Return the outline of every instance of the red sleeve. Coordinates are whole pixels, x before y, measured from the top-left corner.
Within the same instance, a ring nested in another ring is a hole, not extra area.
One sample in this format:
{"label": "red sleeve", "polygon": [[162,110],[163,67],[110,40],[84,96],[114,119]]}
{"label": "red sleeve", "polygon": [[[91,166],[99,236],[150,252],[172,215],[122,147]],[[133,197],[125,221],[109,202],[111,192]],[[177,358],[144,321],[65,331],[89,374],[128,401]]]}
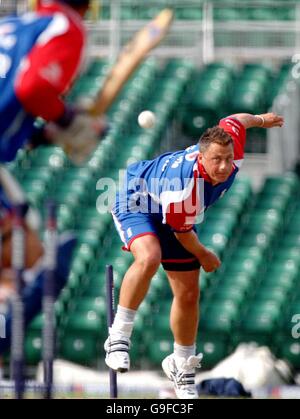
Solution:
{"label": "red sleeve", "polygon": [[54,37],[45,44],[41,45],[37,44],[33,49],[27,58],[27,61],[20,73],[16,81],[15,87],[17,96],[27,112],[35,116],[39,116],[49,121],[58,119],[62,114],[64,110],[64,104],[60,96],[68,90],[79,69],[84,43],[84,33],[74,26],[70,26],[66,33]]}
{"label": "red sleeve", "polygon": [[242,124],[236,119],[232,117],[228,117],[221,120],[218,126],[224,129],[223,130],[231,136],[234,142],[234,160],[237,161],[244,159],[244,150],[246,142],[246,130],[243,124]]}

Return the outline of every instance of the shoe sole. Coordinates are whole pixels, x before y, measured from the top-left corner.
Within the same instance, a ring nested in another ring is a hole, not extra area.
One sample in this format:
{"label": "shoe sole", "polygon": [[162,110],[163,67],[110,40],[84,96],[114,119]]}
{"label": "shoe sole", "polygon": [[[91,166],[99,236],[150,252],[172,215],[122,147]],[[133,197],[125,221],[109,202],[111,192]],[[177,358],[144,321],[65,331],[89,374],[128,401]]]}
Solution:
{"label": "shoe sole", "polygon": [[123,368],[114,369],[110,367],[109,367],[111,370],[117,373],[117,372],[121,373],[125,373],[129,371],[129,369]]}
{"label": "shoe sole", "polygon": [[119,368],[117,371],[117,372],[124,373],[128,372],[129,370],[125,368]]}
{"label": "shoe sole", "polygon": [[121,373],[125,373],[129,371],[128,369],[124,368],[112,369],[114,368],[109,367],[112,371]]}

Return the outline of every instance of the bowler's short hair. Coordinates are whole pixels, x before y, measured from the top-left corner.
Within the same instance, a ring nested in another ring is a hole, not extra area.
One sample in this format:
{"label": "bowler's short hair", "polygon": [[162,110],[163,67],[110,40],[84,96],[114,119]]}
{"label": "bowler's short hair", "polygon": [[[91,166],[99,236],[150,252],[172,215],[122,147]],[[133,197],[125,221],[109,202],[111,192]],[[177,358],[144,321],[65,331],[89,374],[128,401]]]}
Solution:
{"label": "bowler's short hair", "polygon": [[206,130],[200,138],[199,142],[200,148],[200,152],[205,152],[213,142],[214,143],[224,146],[227,146],[231,144],[233,147],[233,140],[231,136],[227,133],[224,130],[224,129],[218,126],[216,126]]}

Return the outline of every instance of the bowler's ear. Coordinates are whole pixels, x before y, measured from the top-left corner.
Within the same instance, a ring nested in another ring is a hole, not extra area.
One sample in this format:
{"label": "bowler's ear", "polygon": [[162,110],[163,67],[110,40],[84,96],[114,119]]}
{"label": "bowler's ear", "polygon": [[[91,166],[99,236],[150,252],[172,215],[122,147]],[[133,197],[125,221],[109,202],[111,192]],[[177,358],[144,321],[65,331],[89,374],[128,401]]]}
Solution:
{"label": "bowler's ear", "polygon": [[203,155],[202,151],[201,153],[200,151],[198,157],[198,162],[201,163],[202,163]]}

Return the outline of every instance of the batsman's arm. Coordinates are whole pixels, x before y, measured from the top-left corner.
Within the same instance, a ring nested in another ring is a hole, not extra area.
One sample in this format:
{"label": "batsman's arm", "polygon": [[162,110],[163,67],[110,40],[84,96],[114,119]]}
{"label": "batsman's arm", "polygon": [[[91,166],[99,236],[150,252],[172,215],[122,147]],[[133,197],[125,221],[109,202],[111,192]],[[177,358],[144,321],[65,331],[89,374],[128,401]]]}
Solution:
{"label": "batsman's arm", "polygon": [[[18,98],[26,112],[36,117],[41,117],[47,121],[57,121],[65,117],[66,107],[63,97],[70,87],[78,73],[85,43],[84,36],[78,28],[72,29],[66,20],[62,19],[67,29],[62,34],[56,33],[54,29],[51,34],[49,27],[42,34],[49,41],[34,46],[27,59],[27,65],[22,67],[19,72],[15,82],[15,91]],[[55,19],[51,26],[55,27]]]}
{"label": "batsman's arm", "polygon": [[274,113],[267,113],[258,115],[254,115],[245,113],[241,113],[237,114],[234,114],[229,117],[234,118],[240,122],[246,129],[259,127],[257,128],[265,128],[282,127],[284,123],[284,118]]}
{"label": "batsman's arm", "polygon": [[207,272],[213,272],[220,267],[221,263],[218,257],[212,252],[207,249],[199,240],[194,230],[183,233],[174,233],[177,239],[185,249],[196,256],[203,268]]}

